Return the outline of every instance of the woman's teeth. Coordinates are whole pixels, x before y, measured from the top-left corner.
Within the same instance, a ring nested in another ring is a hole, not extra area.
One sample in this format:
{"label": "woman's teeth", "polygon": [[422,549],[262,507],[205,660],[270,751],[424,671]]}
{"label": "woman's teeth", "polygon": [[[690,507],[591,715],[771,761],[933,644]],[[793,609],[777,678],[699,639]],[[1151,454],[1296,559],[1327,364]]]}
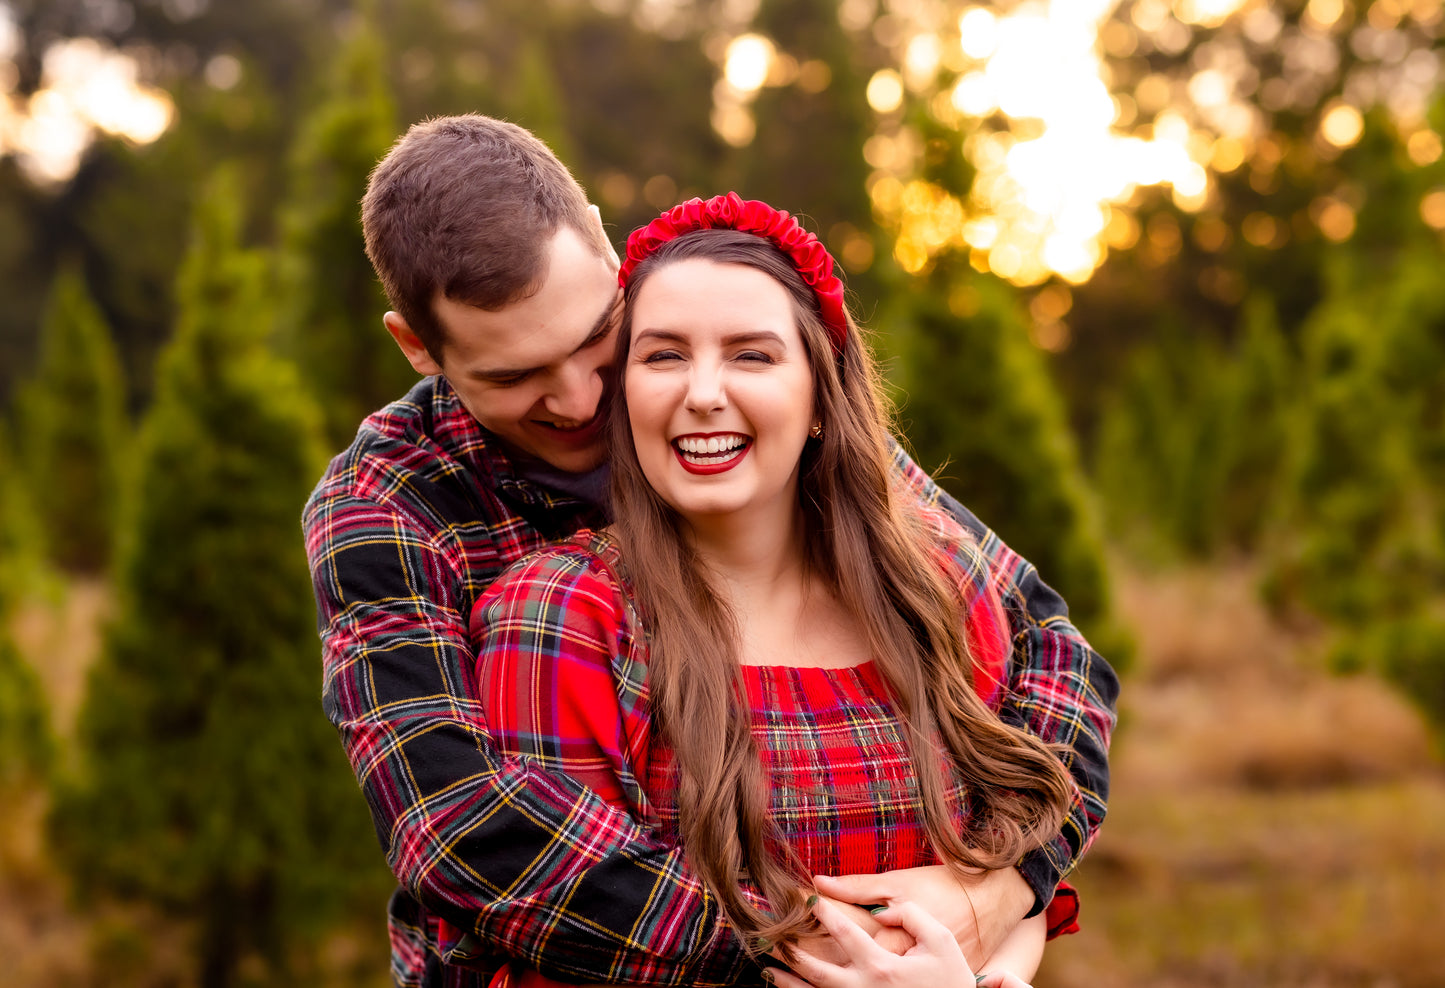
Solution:
{"label": "woman's teeth", "polygon": [[681,437],[675,440],[675,445],[689,463],[714,462],[720,459],[724,459],[736,453],[746,446],[748,437],[740,435],[706,437]]}

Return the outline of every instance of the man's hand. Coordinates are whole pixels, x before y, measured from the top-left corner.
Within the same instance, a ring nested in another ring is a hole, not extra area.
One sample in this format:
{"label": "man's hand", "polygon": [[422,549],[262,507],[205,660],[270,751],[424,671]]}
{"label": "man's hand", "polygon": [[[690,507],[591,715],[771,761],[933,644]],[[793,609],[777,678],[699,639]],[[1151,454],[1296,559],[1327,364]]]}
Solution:
{"label": "man's hand", "polygon": [[822,895],[864,907],[908,901],[916,903],[951,931],[971,964],[976,966],[988,959],[1034,904],[1034,892],[1016,869],[1010,868],[980,872],[961,882],[947,866],[939,865],[893,871],[877,875],[859,875],[839,877],[815,876],[815,886]]}
{"label": "man's hand", "polygon": [[[913,938],[901,925],[886,925],[878,921],[867,909],[860,906],[822,895],[821,900],[833,906],[833,914],[847,920],[870,936],[878,946],[892,954],[902,955],[916,944]],[[801,940],[797,946],[814,957],[831,964],[842,965],[848,963],[848,953],[841,944],[837,943],[825,927],[825,932],[818,936]],[[779,950],[775,949],[769,952],[780,960],[789,959]]]}

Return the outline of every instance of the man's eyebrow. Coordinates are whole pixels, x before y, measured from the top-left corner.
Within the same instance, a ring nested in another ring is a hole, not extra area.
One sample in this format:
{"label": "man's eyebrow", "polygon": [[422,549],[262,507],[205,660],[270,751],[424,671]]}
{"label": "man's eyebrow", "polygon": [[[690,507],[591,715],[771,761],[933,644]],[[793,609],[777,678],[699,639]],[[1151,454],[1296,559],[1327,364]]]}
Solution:
{"label": "man's eyebrow", "polygon": [[591,329],[583,341],[573,352],[574,354],[584,349],[606,333],[614,314],[622,306],[622,296],[620,290],[612,302],[602,313],[594,323]]}
{"label": "man's eyebrow", "polygon": [[[621,303],[620,292],[594,323],[584,339],[568,356],[574,355],[595,342],[600,336],[604,335],[611,317]],[[530,367],[528,368],[501,368],[472,370],[467,376],[484,381],[494,381],[525,377],[544,368]]]}

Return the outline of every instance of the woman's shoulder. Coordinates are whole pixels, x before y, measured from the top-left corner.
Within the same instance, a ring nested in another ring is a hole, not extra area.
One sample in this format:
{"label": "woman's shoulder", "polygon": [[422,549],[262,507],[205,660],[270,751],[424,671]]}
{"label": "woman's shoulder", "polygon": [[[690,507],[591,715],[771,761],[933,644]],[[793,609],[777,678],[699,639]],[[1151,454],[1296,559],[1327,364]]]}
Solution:
{"label": "woman's shoulder", "polygon": [[567,539],[537,549],[511,564],[492,584],[490,591],[509,585],[536,583],[561,589],[575,585],[608,585],[620,588],[621,582],[617,574],[620,558],[616,542],[605,532],[583,528]]}
{"label": "woman's shoulder", "polygon": [[626,623],[630,609],[627,590],[619,575],[620,559],[616,542],[605,532],[583,529],[567,539],[541,548],[515,562],[498,577],[478,599],[472,615],[472,624],[496,619],[499,612],[524,610],[538,620],[569,623],[608,614],[618,623]]}

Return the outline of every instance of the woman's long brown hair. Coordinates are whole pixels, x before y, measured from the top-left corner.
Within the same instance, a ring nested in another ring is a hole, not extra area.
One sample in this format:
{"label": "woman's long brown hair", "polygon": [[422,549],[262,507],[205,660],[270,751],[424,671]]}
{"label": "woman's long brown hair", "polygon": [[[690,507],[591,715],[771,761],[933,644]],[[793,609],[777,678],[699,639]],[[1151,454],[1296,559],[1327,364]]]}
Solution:
{"label": "woman's long brown hair", "polygon": [[[835,354],[819,315],[817,300],[782,252],[761,238],[729,229],[691,232],[664,245],[637,267],[625,288],[626,313],[620,334],[616,367],[620,383],[629,357],[632,302],[652,271],[690,257],[756,268],[788,289],[813,373],[816,417],[824,424],[822,439],[808,441],[800,468],[799,497],[808,575],[825,583],[845,610],[858,616],[876,665],[889,686],[919,783],[926,831],[937,855],[958,869],[1007,867],[1057,834],[1072,798],[1073,786],[1057,754],[1031,734],[1001,722],[976,695],[962,603],[938,565],[936,547],[916,504],[892,482],[888,424],[875,364],[852,318],[843,352]],[[689,861],[717,897],[728,920],[754,951],[760,939],[787,945],[814,928],[802,890],[812,879],[778,837],[768,818],[769,782],[753,740],[741,676],[736,618],[691,546],[683,519],[647,484],[633,442],[623,388],[611,410],[613,527],[649,640],[650,700],[656,725],[674,754],[681,839]],[[940,755],[947,755],[966,783],[967,831],[956,830]],[[751,907],[738,887],[746,875],[772,906],[772,916]]]}

